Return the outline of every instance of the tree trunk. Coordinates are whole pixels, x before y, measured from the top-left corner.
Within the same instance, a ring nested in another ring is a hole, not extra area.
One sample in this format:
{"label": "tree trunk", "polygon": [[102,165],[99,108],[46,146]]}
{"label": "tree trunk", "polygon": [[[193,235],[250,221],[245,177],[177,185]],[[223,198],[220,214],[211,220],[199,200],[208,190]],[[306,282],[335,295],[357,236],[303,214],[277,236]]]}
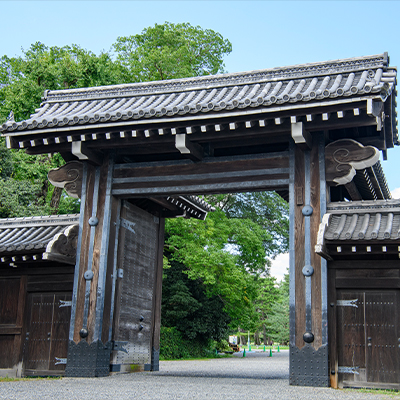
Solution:
{"label": "tree trunk", "polygon": [[243,329],[239,328],[238,329],[239,333],[240,345],[246,345],[247,343],[247,336],[241,335],[243,334],[240,334],[246,332]]}
{"label": "tree trunk", "polygon": [[59,205],[61,197],[62,191],[63,189],[59,187],[54,187],[54,191],[53,191],[51,200],[50,205],[53,211],[52,212],[53,215],[55,215],[58,213]]}
{"label": "tree trunk", "polygon": [[256,345],[260,345],[260,340],[259,331],[257,331],[259,330],[255,331],[254,336],[254,344]]}
{"label": "tree trunk", "polygon": [[264,345],[268,345],[267,334],[266,326],[265,321],[265,314],[266,313],[262,312],[262,317],[263,323],[262,328],[263,326],[263,339]]}

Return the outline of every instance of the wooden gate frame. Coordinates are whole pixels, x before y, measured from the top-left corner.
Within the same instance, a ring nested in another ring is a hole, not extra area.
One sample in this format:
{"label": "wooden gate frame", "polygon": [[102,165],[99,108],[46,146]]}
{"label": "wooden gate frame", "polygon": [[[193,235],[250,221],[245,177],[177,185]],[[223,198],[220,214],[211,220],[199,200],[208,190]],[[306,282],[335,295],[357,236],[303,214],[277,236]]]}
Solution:
{"label": "wooden gate frame", "polygon": [[[93,88],[53,91],[46,91],[41,106],[29,120],[18,122],[9,119],[1,128],[9,148],[24,148],[31,154],[58,152],[67,160],[80,160],[83,166],[72,176],[67,176],[58,183],[73,191],[82,186],[82,204],[75,281],[67,373],[74,375],[100,376],[108,374],[111,344],[108,340],[111,301],[106,294],[111,281],[113,250],[113,226],[120,198],[151,198],[160,204],[159,216],[168,211],[158,199],[162,196],[240,191],[275,190],[290,202],[290,383],[294,385],[329,386],[327,312],[327,263],[314,252],[318,229],[328,201],[391,198],[380,166],[378,149],[386,159],[387,149],[398,143],[395,103],[396,69],[389,67],[389,60],[386,54],[235,74]],[[88,270],[92,279],[84,280]]]}

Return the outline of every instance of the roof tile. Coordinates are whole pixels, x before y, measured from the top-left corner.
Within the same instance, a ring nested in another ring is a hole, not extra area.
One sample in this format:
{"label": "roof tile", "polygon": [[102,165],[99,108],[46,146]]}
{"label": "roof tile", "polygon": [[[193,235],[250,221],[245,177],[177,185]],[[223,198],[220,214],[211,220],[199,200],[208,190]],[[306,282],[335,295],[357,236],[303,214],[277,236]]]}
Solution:
{"label": "roof tile", "polygon": [[20,122],[9,121],[0,126],[0,131],[7,133],[84,124],[104,123],[109,120],[114,121],[134,119],[155,118],[167,116],[194,114],[201,112],[241,109],[252,107],[266,107],[276,104],[294,103],[375,93],[385,98],[391,93],[396,83],[396,69],[388,69],[388,58],[386,54],[355,58],[257,71],[162,81],[66,90],[46,91],[41,108],[27,120]]}

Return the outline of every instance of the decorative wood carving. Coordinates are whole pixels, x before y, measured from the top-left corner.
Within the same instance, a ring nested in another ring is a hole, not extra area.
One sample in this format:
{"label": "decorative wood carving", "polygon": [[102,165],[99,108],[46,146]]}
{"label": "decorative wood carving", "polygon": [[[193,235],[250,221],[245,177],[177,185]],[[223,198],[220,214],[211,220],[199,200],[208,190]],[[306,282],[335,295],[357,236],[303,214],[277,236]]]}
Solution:
{"label": "decorative wood carving", "polygon": [[46,248],[46,251],[43,255],[43,259],[56,261],[63,262],[74,265],[76,261],[77,241],[78,241],[79,225],[73,225],[68,227],[62,232],[56,235],[53,240],[49,242]]}
{"label": "decorative wood carving", "polygon": [[326,180],[329,185],[344,185],[351,182],[356,173],[356,170],[363,169],[373,166],[379,159],[379,153],[378,149],[372,146],[365,146],[351,139],[342,139],[329,144],[326,147],[325,153],[326,173]]}
{"label": "decorative wood carving", "polygon": [[75,198],[81,198],[82,178],[83,164],[77,161],[73,161],[67,163],[59,168],[49,171],[48,176],[49,180],[54,186],[64,188],[68,195]]}

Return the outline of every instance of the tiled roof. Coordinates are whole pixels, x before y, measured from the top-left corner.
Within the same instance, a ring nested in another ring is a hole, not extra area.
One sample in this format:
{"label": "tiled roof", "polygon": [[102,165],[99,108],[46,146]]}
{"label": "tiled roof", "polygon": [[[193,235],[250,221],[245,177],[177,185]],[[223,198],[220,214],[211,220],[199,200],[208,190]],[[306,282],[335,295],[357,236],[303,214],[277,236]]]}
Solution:
{"label": "tiled roof", "polygon": [[349,241],[366,240],[370,241],[377,240],[398,240],[400,237],[400,200],[387,200],[339,203],[331,203],[328,207],[327,213],[324,219],[325,226],[324,239],[328,241]]}
{"label": "tiled roof", "polygon": [[144,119],[156,119],[161,117],[188,116],[193,114],[221,112],[227,110],[237,110],[286,104],[314,102],[373,94],[385,100],[391,93],[396,83],[396,68],[388,68],[388,58],[386,53],[381,55],[347,59],[249,72],[163,81],[66,90],[46,91],[42,104],[28,120],[20,122],[9,121],[3,124],[0,129],[4,133],[34,132],[57,128],[63,131],[73,127],[94,126]]}
{"label": "tiled roof", "polygon": [[34,251],[43,252],[50,241],[58,234],[64,231],[69,226],[78,224],[79,220],[79,215],[48,216],[0,219],[0,253],[4,255],[15,252]]}
{"label": "tiled roof", "polygon": [[[199,197],[194,195],[186,195],[185,196],[181,196],[177,197],[180,199],[184,199],[186,202],[191,203],[199,209],[206,212],[215,211],[215,208]],[[167,199],[172,199],[172,196]]]}

